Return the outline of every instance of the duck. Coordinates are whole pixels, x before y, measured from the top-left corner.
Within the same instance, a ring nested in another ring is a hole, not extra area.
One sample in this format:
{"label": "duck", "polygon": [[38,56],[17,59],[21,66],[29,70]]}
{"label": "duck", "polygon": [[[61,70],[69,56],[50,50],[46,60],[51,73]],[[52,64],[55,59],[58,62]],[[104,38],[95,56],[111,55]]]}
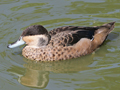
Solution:
{"label": "duck", "polygon": [[22,55],[26,58],[30,60],[39,61],[55,61],[66,60],[76,58],[78,58],[82,56],[90,54],[93,52],[103,44],[109,34],[114,28],[115,22],[109,22],[111,23],[104,24],[100,26],[87,27],[75,26],[65,26],[56,28],[50,31],[47,31],[47,29],[41,25],[34,25],[30,26],[23,31],[18,40],[13,43],[10,44],[6,47],[10,48],[14,48],[24,44],[26,44],[22,51]]}

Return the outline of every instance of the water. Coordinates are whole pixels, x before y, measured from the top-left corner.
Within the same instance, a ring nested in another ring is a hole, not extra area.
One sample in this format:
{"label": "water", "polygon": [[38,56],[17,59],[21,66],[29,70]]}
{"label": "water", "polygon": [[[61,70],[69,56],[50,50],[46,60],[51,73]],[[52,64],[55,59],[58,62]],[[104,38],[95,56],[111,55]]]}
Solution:
{"label": "water", "polygon": [[[0,90],[41,90],[39,89],[48,90],[119,90],[120,86],[120,57],[119,53],[120,49],[120,30],[119,32],[120,24],[120,1],[118,0],[61,0],[7,0],[0,0]],[[115,29],[108,37],[106,41],[100,49],[95,52],[95,54],[91,54],[83,57],[71,60],[55,62],[41,62],[37,63],[26,59],[21,55],[22,46],[14,49],[10,49],[6,48],[7,45],[17,39],[25,28],[31,25],[38,24],[44,25],[48,30],[50,30],[57,27],[69,25],[84,26],[94,26],[101,25],[105,23],[111,22],[112,21],[116,21]]]}

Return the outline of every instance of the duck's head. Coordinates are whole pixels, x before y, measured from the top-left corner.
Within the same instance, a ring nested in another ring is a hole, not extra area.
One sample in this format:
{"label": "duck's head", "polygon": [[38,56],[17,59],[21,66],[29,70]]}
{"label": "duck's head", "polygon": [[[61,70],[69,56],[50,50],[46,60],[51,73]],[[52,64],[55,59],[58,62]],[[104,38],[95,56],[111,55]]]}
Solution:
{"label": "duck's head", "polygon": [[50,37],[47,30],[41,25],[34,25],[32,26],[31,26],[25,29],[21,35],[18,40],[13,43],[8,45],[7,47],[10,48],[14,48],[24,44],[28,44],[26,45],[31,46],[37,47],[46,46],[48,43],[50,39]]}

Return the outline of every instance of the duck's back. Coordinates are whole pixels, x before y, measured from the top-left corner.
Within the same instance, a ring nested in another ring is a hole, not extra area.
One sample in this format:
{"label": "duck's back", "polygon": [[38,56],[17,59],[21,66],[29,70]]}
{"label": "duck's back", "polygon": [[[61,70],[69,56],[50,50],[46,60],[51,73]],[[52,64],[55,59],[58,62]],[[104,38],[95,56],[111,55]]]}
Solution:
{"label": "duck's back", "polygon": [[50,39],[49,45],[56,46],[65,46],[72,45],[78,42],[81,38],[85,38],[92,39],[94,35],[95,31],[96,30],[100,27],[86,27],[72,26],[65,26],[63,27],[57,28],[50,31],[49,30],[49,34],[51,37],[51,41]]}

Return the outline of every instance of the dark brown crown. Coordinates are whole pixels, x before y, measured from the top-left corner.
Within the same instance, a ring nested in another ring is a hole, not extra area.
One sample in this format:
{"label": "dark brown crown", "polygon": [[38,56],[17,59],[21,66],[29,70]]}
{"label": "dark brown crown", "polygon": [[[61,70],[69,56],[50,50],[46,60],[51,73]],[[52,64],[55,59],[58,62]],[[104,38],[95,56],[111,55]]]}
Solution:
{"label": "dark brown crown", "polygon": [[30,26],[24,30],[21,36],[26,36],[37,35],[44,34],[48,34],[48,31],[41,25],[32,25],[34,26]]}

